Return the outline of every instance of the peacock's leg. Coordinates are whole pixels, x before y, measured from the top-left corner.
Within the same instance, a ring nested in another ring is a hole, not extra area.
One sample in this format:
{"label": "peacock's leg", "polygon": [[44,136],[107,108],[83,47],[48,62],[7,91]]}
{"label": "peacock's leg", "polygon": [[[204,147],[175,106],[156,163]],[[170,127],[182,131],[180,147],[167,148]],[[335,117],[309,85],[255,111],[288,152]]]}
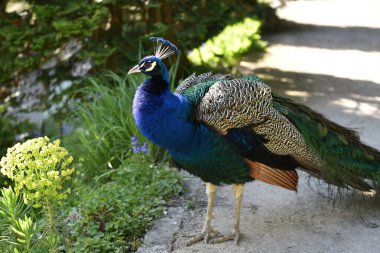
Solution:
{"label": "peacock's leg", "polygon": [[216,192],[217,186],[207,182],[206,187],[206,193],[208,197],[208,201],[206,218],[203,230],[202,232],[191,239],[186,243],[187,247],[203,239],[207,243],[208,243],[212,236],[212,234],[214,234],[219,237],[220,233],[212,229],[211,225],[212,213],[212,209],[214,205],[214,203]]}
{"label": "peacock's leg", "polygon": [[235,221],[234,228],[233,232],[219,238],[214,239],[209,242],[211,243],[218,243],[223,242],[229,240],[234,240],[236,245],[237,244],[238,244],[240,237],[240,212],[244,187],[244,184],[233,184],[232,187],[234,193],[235,201]]}

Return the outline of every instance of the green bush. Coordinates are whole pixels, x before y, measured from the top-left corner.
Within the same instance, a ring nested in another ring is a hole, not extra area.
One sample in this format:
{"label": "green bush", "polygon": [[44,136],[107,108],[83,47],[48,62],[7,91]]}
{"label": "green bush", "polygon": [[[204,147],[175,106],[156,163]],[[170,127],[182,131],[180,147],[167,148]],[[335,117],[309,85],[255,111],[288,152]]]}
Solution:
{"label": "green bush", "polygon": [[85,186],[82,187],[72,196],[78,207],[66,218],[67,223],[64,228],[66,231],[69,242],[70,248],[73,252],[130,252],[136,250],[140,244],[144,232],[152,223],[153,219],[163,213],[166,200],[174,194],[177,194],[182,189],[180,176],[176,171],[161,163],[153,166],[145,153],[139,152],[124,161],[122,165],[116,170],[111,175],[107,182],[101,181],[95,187]]}
{"label": "green bush", "polygon": [[253,48],[254,48],[258,51],[262,51],[266,48],[266,43],[262,41],[259,32],[261,25],[261,21],[255,18],[246,18],[242,21],[225,27],[222,32],[206,41],[203,45],[193,50],[187,55],[190,62],[198,66],[203,65],[213,68],[225,68],[225,69],[233,67],[239,62],[239,58],[245,53]]}
{"label": "green bush", "polygon": [[[104,65],[107,59],[114,51],[114,47],[107,46],[106,41],[99,41],[95,39],[91,39],[102,26],[106,23],[109,12],[105,4],[99,4],[94,1],[59,1],[5,0],[0,5],[0,63],[0,70],[1,74],[0,79],[0,100],[9,100],[16,110],[29,111],[37,110],[43,111],[55,108],[51,113],[56,113],[57,109],[64,111],[67,101],[65,96],[70,89],[63,88],[62,81],[69,81],[72,91],[82,78],[80,75],[73,75],[72,71],[76,64],[89,60],[90,56],[94,51],[98,52],[90,60],[95,66]],[[19,106],[25,101],[32,97],[34,101],[27,106]],[[27,79],[31,87],[25,84],[18,90],[14,89]],[[33,75],[28,75],[33,71]]]}
{"label": "green bush", "polygon": [[[22,193],[25,205],[29,203],[35,208],[40,208],[44,211],[45,217],[48,221],[48,234],[55,237],[56,229],[55,222],[56,212],[58,208],[71,192],[69,188],[65,189],[63,187],[65,181],[69,181],[74,170],[71,166],[73,159],[63,147],[60,147],[60,139],[50,142],[48,137],[41,137],[28,140],[22,144],[18,143],[7,150],[7,155],[2,158],[0,162],[1,167],[0,172],[9,178],[13,180],[15,193],[18,195]],[[31,218],[25,216],[24,220],[19,219],[16,224],[21,230],[23,229],[32,234],[36,230],[36,226]],[[21,239],[29,246],[31,242],[32,236]]]}
{"label": "green bush", "polygon": [[66,199],[71,189],[62,190],[63,183],[71,179],[70,175],[75,171],[70,166],[73,159],[64,148],[60,147],[60,140],[56,140],[52,143],[46,136],[28,140],[22,144],[18,143],[9,149],[6,155],[0,161],[0,172],[14,181],[16,194],[23,193],[23,197],[25,204],[30,203],[37,208],[43,206],[48,202],[54,206],[62,205],[61,200]]}

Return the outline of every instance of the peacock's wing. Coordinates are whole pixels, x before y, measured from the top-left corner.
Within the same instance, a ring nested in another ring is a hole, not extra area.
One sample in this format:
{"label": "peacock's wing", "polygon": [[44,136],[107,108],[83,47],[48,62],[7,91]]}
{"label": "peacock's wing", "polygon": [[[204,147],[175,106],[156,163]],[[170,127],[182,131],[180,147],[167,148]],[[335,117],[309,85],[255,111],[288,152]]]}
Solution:
{"label": "peacock's wing", "polygon": [[[277,145],[278,140],[275,136],[268,138],[267,133],[262,131],[256,131],[256,129],[265,130],[264,124],[268,124],[274,127],[274,116],[283,117],[273,109],[270,88],[266,85],[257,77],[250,77],[250,79],[237,79],[230,75],[225,76],[219,75],[213,76],[208,74],[200,77],[192,75],[181,84],[180,87],[187,87],[178,89],[180,93],[188,97],[189,101],[195,106],[195,119],[203,123],[213,130],[221,134],[230,142],[237,152],[240,152],[246,159],[247,165],[251,168],[252,176],[268,183],[278,185],[292,190],[296,190],[298,178],[295,168],[298,166],[298,162],[292,157],[290,152],[286,152]],[[288,131],[285,127],[282,132]]]}

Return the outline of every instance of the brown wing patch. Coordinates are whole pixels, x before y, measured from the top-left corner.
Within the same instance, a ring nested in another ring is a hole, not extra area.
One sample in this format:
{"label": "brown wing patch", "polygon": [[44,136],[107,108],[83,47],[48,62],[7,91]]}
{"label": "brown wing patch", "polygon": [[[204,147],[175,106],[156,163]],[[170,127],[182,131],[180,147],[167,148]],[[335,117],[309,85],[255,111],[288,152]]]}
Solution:
{"label": "brown wing patch", "polygon": [[269,184],[279,186],[288,190],[297,191],[298,179],[298,175],[296,170],[282,170],[270,167],[258,162],[255,162],[248,159],[244,159],[247,164],[251,170],[250,176],[254,178]]}

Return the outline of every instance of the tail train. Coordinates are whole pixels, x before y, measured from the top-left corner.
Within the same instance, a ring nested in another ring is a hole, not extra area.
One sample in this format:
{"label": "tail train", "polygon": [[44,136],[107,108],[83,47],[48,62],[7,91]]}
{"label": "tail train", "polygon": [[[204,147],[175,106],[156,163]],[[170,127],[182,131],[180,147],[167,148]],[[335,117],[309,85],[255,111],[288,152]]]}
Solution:
{"label": "tail train", "polygon": [[288,99],[273,94],[273,105],[275,109],[288,119],[301,133],[309,147],[320,156],[324,164],[323,168],[320,168],[320,174],[315,176],[320,177],[330,184],[333,184],[339,187],[345,187],[349,186],[362,191],[368,191],[372,189],[377,188],[380,183],[380,152],[377,150],[361,142],[358,133],[351,129],[346,128],[327,119],[321,114],[316,112],[305,106]]}

